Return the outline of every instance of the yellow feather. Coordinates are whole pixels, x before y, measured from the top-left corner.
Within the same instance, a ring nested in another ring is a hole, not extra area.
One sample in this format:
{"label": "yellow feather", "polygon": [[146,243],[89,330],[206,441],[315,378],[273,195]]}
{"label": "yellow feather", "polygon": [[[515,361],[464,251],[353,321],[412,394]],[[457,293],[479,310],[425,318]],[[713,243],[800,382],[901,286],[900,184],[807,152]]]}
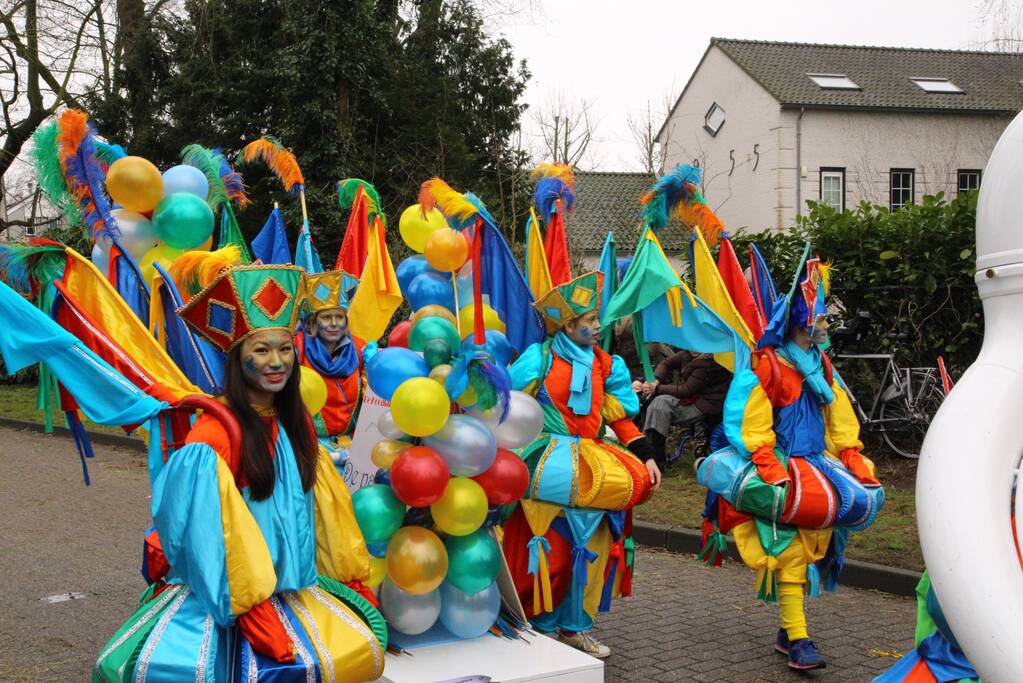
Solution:
{"label": "yellow feather", "polygon": [[530,175],[532,182],[545,177],[558,177],[569,186],[569,188],[574,190],[574,171],[570,165],[559,162],[557,163],[542,163],[537,166]]}
{"label": "yellow feather", "polygon": [[463,195],[452,188],[442,179],[436,177],[426,181],[422,184],[419,196],[419,202],[424,214],[433,208],[437,207],[446,218],[456,218],[460,222],[464,222],[477,214],[478,210],[472,203],[465,199]]}
{"label": "yellow feather", "polygon": [[822,285],[823,285],[825,296],[830,296],[831,278],[832,265],[829,263],[821,262],[818,267]]}
{"label": "yellow feather", "polygon": [[171,263],[168,269],[168,274],[172,277],[184,303],[188,302],[193,296],[208,286],[225,270],[241,264],[241,252],[239,246],[229,245],[215,251],[208,252],[202,251],[189,251],[180,256]]}

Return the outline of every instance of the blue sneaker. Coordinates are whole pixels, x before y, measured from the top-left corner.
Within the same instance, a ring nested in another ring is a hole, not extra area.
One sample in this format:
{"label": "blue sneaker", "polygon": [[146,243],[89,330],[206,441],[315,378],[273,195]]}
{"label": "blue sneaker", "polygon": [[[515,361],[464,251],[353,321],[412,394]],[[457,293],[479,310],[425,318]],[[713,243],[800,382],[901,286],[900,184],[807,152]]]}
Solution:
{"label": "blue sneaker", "polygon": [[790,643],[787,632],[784,628],[779,629],[776,637],[775,650],[784,655],[789,655]]}
{"label": "blue sneaker", "polygon": [[790,643],[788,655],[788,664],[789,668],[797,670],[808,670],[821,669],[826,667],[826,663],[812,640],[807,638],[797,640]]}

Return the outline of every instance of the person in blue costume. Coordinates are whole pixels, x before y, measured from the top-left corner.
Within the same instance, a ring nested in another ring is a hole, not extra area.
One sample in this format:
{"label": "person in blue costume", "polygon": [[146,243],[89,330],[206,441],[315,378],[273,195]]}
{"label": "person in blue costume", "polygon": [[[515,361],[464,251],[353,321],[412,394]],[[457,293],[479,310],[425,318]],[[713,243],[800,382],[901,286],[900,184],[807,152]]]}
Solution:
{"label": "person in blue costume", "polygon": [[208,411],[197,418],[184,444],[152,472],[152,514],[157,537],[147,555],[146,571],[151,582],[136,611],[101,651],[93,670],[94,681],[313,681],[368,681],[382,675],[387,630],[379,613],[358,589],[369,574],[369,557],[345,487],[325,450],[318,446],[312,424],[299,394],[299,376],[292,336],[303,297],[302,270],[292,266],[248,266],[222,270],[177,312],[186,322],[227,354],[222,399],[234,420],[220,420]]}

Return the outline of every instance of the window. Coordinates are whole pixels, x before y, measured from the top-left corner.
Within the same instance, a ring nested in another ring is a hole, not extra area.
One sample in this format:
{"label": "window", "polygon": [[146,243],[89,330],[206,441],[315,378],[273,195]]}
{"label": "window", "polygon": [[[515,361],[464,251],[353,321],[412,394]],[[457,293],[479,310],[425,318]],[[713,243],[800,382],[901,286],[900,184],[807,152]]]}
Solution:
{"label": "window", "polygon": [[978,190],[980,185],[981,173],[980,169],[958,169],[958,193],[960,194],[972,190]]}
{"label": "window", "polygon": [[704,128],[709,132],[711,136],[715,136],[719,132],[725,121],[725,110],[715,102],[712,105],[705,116]]}
{"label": "window", "polygon": [[29,225],[25,227],[25,233],[24,231],[25,236],[32,237],[36,236],[36,230],[34,225]]}
{"label": "window", "polygon": [[822,74],[808,73],[807,76],[816,84],[823,89],[854,90],[860,90],[859,86],[844,74]]}
{"label": "window", "polygon": [[832,168],[822,167],[820,170],[820,189],[819,198],[821,203],[831,207],[838,211],[844,211],[845,207],[845,168]]}
{"label": "window", "polygon": [[911,77],[910,80],[920,88],[926,92],[931,93],[964,94],[962,90],[948,79],[944,78],[933,78]]}
{"label": "window", "polygon": [[914,199],[914,179],[915,174],[914,169],[890,169],[890,210],[895,211],[908,204],[912,203]]}

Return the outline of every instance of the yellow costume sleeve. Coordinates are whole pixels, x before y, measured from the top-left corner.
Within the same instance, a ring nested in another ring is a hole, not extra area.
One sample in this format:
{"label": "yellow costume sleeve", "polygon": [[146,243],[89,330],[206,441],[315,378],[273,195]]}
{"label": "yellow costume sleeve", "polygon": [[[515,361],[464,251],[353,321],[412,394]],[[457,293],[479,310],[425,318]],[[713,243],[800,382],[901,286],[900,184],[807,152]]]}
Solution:
{"label": "yellow costume sleeve", "polygon": [[829,405],[823,408],[823,414],[825,425],[826,446],[829,452],[837,456],[847,449],[863,450],[863,444],[859,437],[860,425],[848,395],[837,375],[832,381],[831,387],[836,399]]}
{"label": "yellow costume sleeve", "polygon": [[326,451],[322,446],[319,450],[316,478],[313,490],[318,573],[343,582],[355,580],[366,583],[369,578],[369,555],[365,541],[356,521],[349,491]]}

